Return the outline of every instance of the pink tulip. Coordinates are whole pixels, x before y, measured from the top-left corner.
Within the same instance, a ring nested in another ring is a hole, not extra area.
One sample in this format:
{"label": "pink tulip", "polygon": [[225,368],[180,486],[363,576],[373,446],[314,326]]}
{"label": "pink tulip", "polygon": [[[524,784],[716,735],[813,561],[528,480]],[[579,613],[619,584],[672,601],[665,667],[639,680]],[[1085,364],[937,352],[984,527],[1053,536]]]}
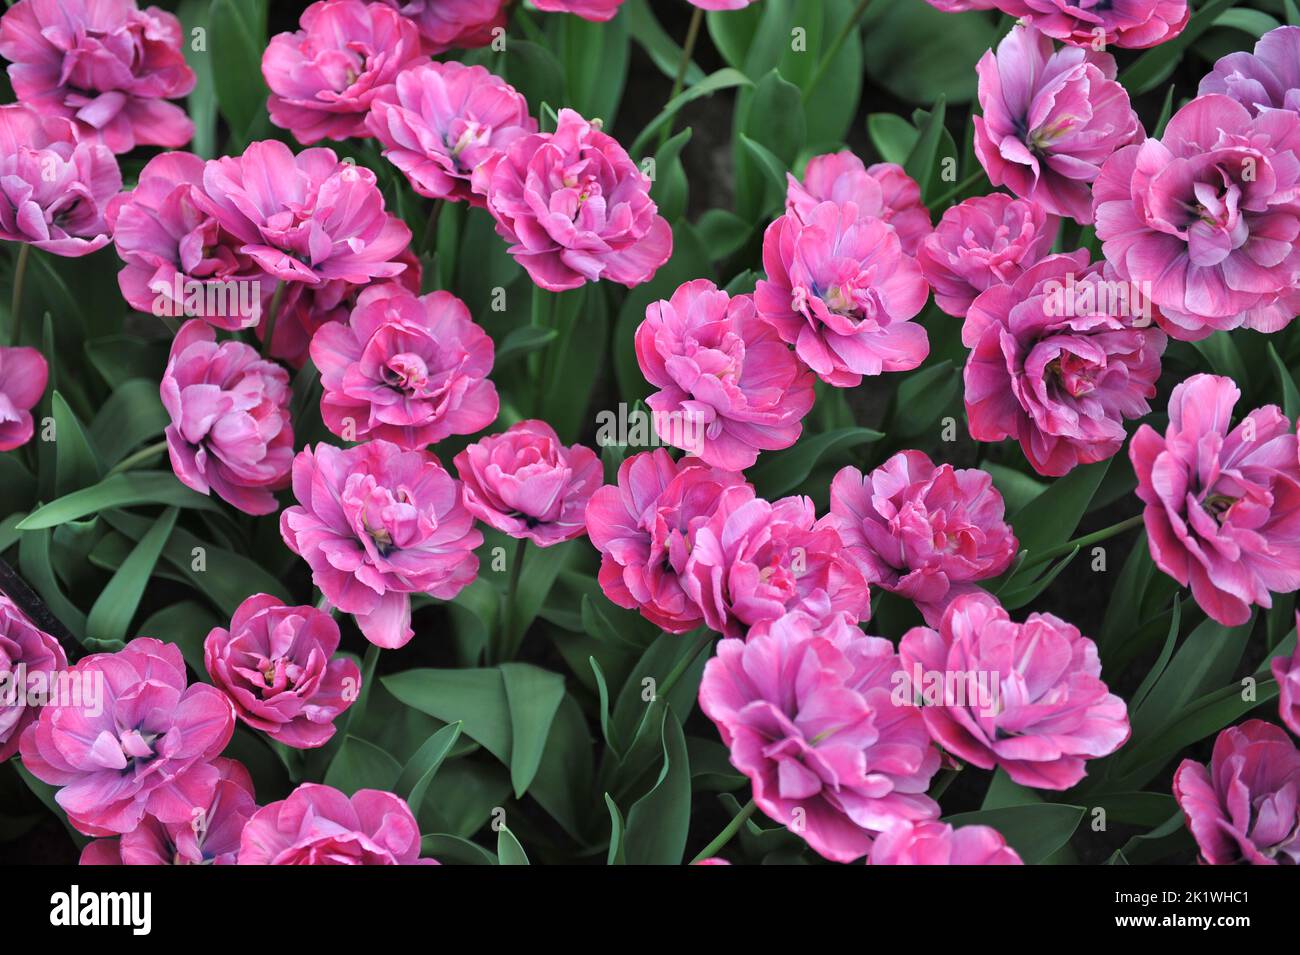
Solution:
{"label": "pink tulip", "polygon": [[871,865],[1023,865],[1021,858],[1006,842],[1000,833],[988,826],[971,825],[958,828],[936,821],[909,822],[905,821],[892,826],[876,839],[869,860]]}
{"label": "pink tulip", "polygon": [[172,421],[165,431],[171,463],[178,480],[202,494],[214,493],[238,509],[253,515],[273,513],[278,507],[273,492],[288,485],[294,445],[289,407],[292,395],[287,372],[275,363],[261,359],[253,347],[233,339],[218,344],[213,329],[200,320],[190,320],[176,335],[160,389],[162,402]]}
{"label": "pink tulip", "polygon": [[650,182],[618,142],[571,109],[561,109],[555,133],[537,133],[514,140],[504,152],[488,157],[473,170],[472,188],[486,197],[487,210],[495,217],[497,233],[511,244],[509,251],[538,286],[553,292],[571,289],[602,278],[630,287],[646,282],[672,254],[672,232],[650,195]]}
{"label": "pink tulip", "polygon": [[268,804],[255,812],[243,829],[238,857],[239,865],[420,865],[437,864],[433,859],[420,859],[420,831],[414,815],[405,801],[391,793],[363,788],[350,797],[329,786],[304,782],[284,800]]}
{"label": "pink tulip", "polygon": [[388,441],[376,440],[343,450],[322,443],[302,450],[293,461],[293,491],[298,503],[281,512],[280,529],[286,545],[310,564],[314,585],[340,610],[354,615],[365,638],[382,648],[404,646],[412,638],[410,594],[423,593],[448,601],[474,580],[479,562],[473,552],[483,541],[468,510],[461,503],[461,487],[427,451],[404,451]]}
{"label": "pink tulip", "polygon": [[971,436],[980,441],[1018,440],[1027,459],[1039,474],[1061,476],[1077,466],[1108,459],[1120,450],[1126,437],[1124,421],[1143,417],[1151,411],[1147,400],[1154,396],[1167,338],[1151,321],[1140,291],[1104,272],[1101,265],[1088,265],[1085,249],[1072,254],[1048,256],[1008,285],[995,286],[980,294],[968,309],[961,340],[971,350],[964,373],[966,409]]}
{"label": "pink tulip", "polygon": [[860,385],[862,377],[917,368],[930,351],[925,329],[912,321],[925,304],[929,289],[914,261],[903,253],[897,233],[884,220],[863,216],[855,203],[822,202],[804,215],[787,213],[767,227],[763,243],[763,261],[768,280],[758,282],[754,298],[758,313],[823,381],[840,388]]}
{"label": "pink tulip", "polygon": [[1007,14],[1024,19],[1031,25],[1052,37],[1077,46],[1096,48],[1111,45],[1133,49],[1149,48],[1172,40],[1182,32],[1191,16],[1187,0],[1125,0],[1121,2],[1106,0],[998,0],[997,6]]}
{"label": "pink tulip", "polygon": [[1267,110],[1257,115],[1226,95],[1200,96],[1174,114],[1161,137],[1119,150],[1106,163],[1094,186],[1097,236],[1103,240],[1104,255],[1121,277],[1148,286],[1162,326],[1174,338],[1195,341],[1214,332],[1243,326],[1268,333],[1286,326],[1300,310],[1300,162],[1300,115],[1284,110]]}
{"label": "pink tulip", "polygon": [[999,8],[1000,0],[926,0],[931,6],[943,12],[950,13],[959,13],[974,10],[986,10]]}
{"label": "pink tulip", "polygon": [[55,638],[36,627],[8,597],[0,593],[0,764],[18,751],[21,733],[36,719],[42,702],[49,697],[46,692],[58,672],[67,669],[67,660],[63,649]]}
{"label": "pink tulip", "polygon": [[598,22],[608,21],[616,15],[624,0],[534,0],[534,5],[540,10],[547,12],[572,14],[589,21]]}
{"label": "pink tulip", "polygon": [[695,530],[694,546],[687,561],[682,582],[687,594],[699,606],[707,626],[727,637],[741,637],[747,628],[797,609],[820,619],[845,612],[853,622],[869,617],[870,597],[865,579],[848,556],[836,530],[825,521],[817,522],[812,502],[806,497],[786,497],[772,504],[760,498],[732,498],[740,503],[719,509]]}
{"label": "pink tulip", "polygon": [[1036,203],[1014,198],[1002,192],[969,199],[945,211],[937,228],[925,237],[916,253],[916,259],[926,280],[934,290],[936,305],[952,317],[963,318],[977,295],[993,286],[1009,284],[1050,252],[1058,227],[1058,220]]}
{"label": "pink tulip", "polygon": [[730,297],[708,280],[700,279],[680,285],[669,300],[651,303],[634,337],[638,363],[649,384],[661,389],[647,399],[657,434],[665,443],[696,455],[707,464],[738,472],[753,465],[760,450],[780,450],[794,445],[801,432],[801,420],[814,404],[813,376],[779,338],[773,328],[756,317],[751,296]]}
{"label": "pink tulip", "polygon": [[686,593],[682,580],[697,529],[719,510],[753,497],[753,490],[739,474],[710,467],[689,456],[677,461],[663,448],[634,455],[620,465],[617,484],[597,488],[586,507],[585,522],[592,543],[602,554],[599,582],[605,595],[616,605],[635,610],[658,627],[672,633],[686,633],[702,623],[702,612]]}
{"label": "pink tulip", "polygon": [[744,8],[757,0],[687,0],[694,6],[707,11],[721,11],[738,10]]}
{"label": "pink tulip", "polygon": [[[27,243],[58,256],[79,257],[96,251],[109,243],[109,229],[105,221],[105,207],[121,188],[122,180],[115,156],[103,145],[77,141],[71,122],[45,115],[21,103],[0,105],[0,239]],[[12,7],[6,18],[20,8]]]}
{"label": "pink tulip", "polygon": [[840,205],[850,202],[857,204],[861,216],[881,219],[895,229],[905,254],[914,256],[921,242],[932,230],[929,213],[922,202],[920,187],[898,164],[878,163],[868,167],[852,152],[846,150],[837,153],[814,156],[808,162],[802,182],[787,172],[786,210],[805,220],[822,201],[830,201]]}
{"label": "pink tulip", "polygon": [[240,157],[225,157],[207,162],[203,178],[204,189],[193,194],[197,205],[244,244],[239,248],[267,273],[280,281],[307,283],[314,286],[335,278],[356,284],[399,275],[405,267],[398,259],[411,240],[411,232],[401,220],[384,211],[384,201],[370,169],[339,161],[332,149],[317,147],[295,155],[280,141],[270,140],[251,143]]}
{"label": "pink tulip", "polygon": [[355,701],[360,691],[361,675],[358,666],[346,657],[336,657],[340,634],[338,626],[330,614],[310,606],[286,606],[269,594],[256,594],[244,600],[236,610],[229,629],[213,628],[204,644],[205,666],[215,685],[230,698],[237,716],[245,723],[290,748],[305,749],[322,746],[335,735],[334,720]]}
{"label": "pink tulip", "polygon": [[406,175],[416,193],[436,199],[464,200],[483,207],[485,199],[471,190],[471,177],[476,167],[524,136],[537,132],[537,122],[528,115],[527,101],[511,85],[482,67],[452,61],[427,63],[404,69],[393,86],[376,96],[366,127],[384,145],[384,156]]}
{"label": "pink tulip", "polygon": [[1296,799],[1300,789],[1300,752],[1282,728],[1260,720],[1250,720],[1238,726],[1231,726],[1218,734],[1208,766],[1189,759],[1183,760],[1173,778],[1173,793],[1183,811],[1188,827],[1200,848],[1202,862],[1213,865],[1300,865],[1300,810]]}
{"label": "pink tulip", "polygon": [[1123,86],[1116,81],[1116,63],[1111,55],[1073,46],[1054,51],[1051,39],[1031,27],[1017,26],[999,44],[996,52],[987,52],[976,67],[979,78],[978,98],[984,115],[975,117],[975,152],[993,185],[1005,185],[1017,196],[1037,202],[1048,212],[1087,223],[1094,221],[1090,185],[1109,156],[1121,147],[1141,139],[1142,128]]}
{"label": "pink tulip", "polygon": [[327,323],[317,330],[311,344],[311,356],[320,373],[323,390],[321,410],[325,425],[334,433],[350,441],[382,438],[408,450],[421,449],[453,434],[472,434],[492,424],[498,413],[497,391],[487,376],[493,364],[493,342],[472,319],[463,301],[442,290],[418,298],[390,284],[363,291],[347,324]]}
{"label": "pink tulip", "polygon": [[38,778],[58,788],[55,798],[77,830],[93,837],[133,832],[147,813],[166,823],[191,823],[194,806],[208,806],[222,773],[211,762],[229,742],[236,722],[230,703],[220,691],[205,684],[186,685],[185,663],[178,647],[144,636],[131,641],[122,651],[87,655],[71,668],[70,697],[48,703],[21,737],[20,752],[24,767]]}
{"label": "pink tulip", "polygon": [[415,23],[419,31],[425,53],[437,54],[452,48],[474,48],[488,45],[496,36],[505,36],[507,0],[368,0],[389,5]]}
{"label": "pink tulip", "polygon": [[352,0],[324,0],[312,4],[301,14],[299,31],[274,35],[263,53],[262,74],[271,92],[267,105],[272,123],[291,132],[298,141],[308,146],[324,138],[340,140],[364,135],[367,115],[373,101],[392,87],[401,70],[420,59],[420,39],[415,24],[389,6]]}
{"label": "pink tulip", "polygon": [[1175,387],[1168,403],[1169,426],[1163,437],[1148,425],[1140,426],[1128,448],[1138,480],[1137,495],[1145,502],[1144,517],[1152,557],[1160,569],[1191,590],[1195,601],[1208,615],[1225,626],[1238,626],[1250,619],[1250,605],[1272,607],[1270,591],[1289,593],[1300,588],[1300,464],[1291,423],[1273,404],[1250,412],[1235,428],[1231,428],[1232,411],[1241,394],[1238,387],[1228,378],[1198,373]]}
{"label": "pink tulip", "polygon": [[157,315],[199,317],[215,327],[230,330],[254,326],[261,317],[265,299],[271,295],[275,283],[240,250],[242,243],[199,207],[194,196],[201,191],[205,161],[190,153],[172,152],[155,156],[142,168],[136,189],[117,194],[108,203],[105,216],[118,255],[125,264],[117,279],[125,300],[136,310]]}
{"label": "pink tulip", "polygon": [[34,435],[34,421],[31,411],[43,397],[48,381],[48,364],[40,352],[33,348],[0,346],[0,452],[11,451],[27,443]]}
{"label": "pink tulip", "polygon": [[[1300,737],[1300,644],[1289,657],[1277,656],[1271,662],[1271,671],[1279,687],[1279,711],[1282,722],[1294,733]],[[1297,616],[1297,626],[1300,627],[1300,615]]]}
{"label": "pink tulip", "polygon": [[985,770],[999,766],[1019,785],[1054,790],[1070,789],[1085,776],[1085,761],[1114,753],[1128,738],[1130,732],[1125,702],[1106,689],[1095,644],[1066,622],[1050,614],[1031,614],[1024,623],[1015,623],[993,597],[983,593],[957,597],[945,612],[937,630],[921,626],[906,632],[899,646],[909,694],[926,704],[919,709],[933,738],[951,754]]}
{"label": "pink tulip", "polygon": [[602,484],[602,468],[599,458],[590,449],[578,444],[566,448],[552,428],[541,420],[520,421],[502,433],[489,435],[458,453],[452,461],[464,486],[464,505],[473,515],[512,537],[531,540],[540,547],[548,547],[577,537],[585,533],[585,508],[594,491]]}
{"label": "pink tulip", "polygon": [[206,805],[192,807],[192,816],[181,822],[164,823],[147,814],[138,827],[118,838],[96,839],[86,846],[80,858],[80,865],[235,865],[241,834],[246,823],[257,809],[251,776],[243,765],[231,759],[215,758],[211,765],[220,774],[210,800]]}
{"label": "pink tulip", "polygon": [[1199,95],[1226,94],[1257,114],[1271,108],[1300,113],[1300,26],[1283,26],[1268,32],[1255,45],[1253,54],[1242,51],[1233,52],[1219,59],[1211,71],[1200,80]]}
{"label": "pink tulip", "polygon": [[867,581],[915,602],[931,626],[937,624],[948,604],[959,595],[980,591],[977,582],[1002,574],[1017,552],[1017,539],[1004,518],[1004,503],[987,472],[976,469],[955,469],[949,464],[936,465],[921,451],[901,451],[865,477],[856,467],[846,467],[837,473],[831,485],[828,524],[837,530],[848,556],[855,561]]}
{"label": "pink tulip", "polygon": [[75,122],[80,140],[102,143],[114,153],[128,153],[138,145],[177,148],[191,141],[195,128],[183,109],[167,100],[188,95],[197,81],[181,52],[182,30],[177,16],[156,7],[139,10],[134,0],[19,0],[0,19],[0,55],[11,62],[8,71],[16,97],[46,115],[62,117]]}
{"label": "pink tulip", "polygon": [[790,828],[824,858],[849,863],[870,852],[874,837],[901,822],[934,819],[940,809],[925,793],[940,763],[917,708],[893,705],[891,687],[900,671],[900,659],[887,639],[868,637],[841,617],[827,628],[798,612],[768,623],[746,640],[723,640],[706,665],[699,693],[700,708],[717,725],[733,765],[751,780],[755,803],[770,818]]}

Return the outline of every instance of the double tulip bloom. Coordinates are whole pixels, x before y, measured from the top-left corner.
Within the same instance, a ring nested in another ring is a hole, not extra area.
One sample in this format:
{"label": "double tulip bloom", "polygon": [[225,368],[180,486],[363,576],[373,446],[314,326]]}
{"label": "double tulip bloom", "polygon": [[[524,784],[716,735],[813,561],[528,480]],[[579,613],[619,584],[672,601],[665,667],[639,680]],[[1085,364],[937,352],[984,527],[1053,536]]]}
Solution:
{"label": "double tulip bloom", "polygon": [[[901,639],[900,652],[906,677],[923,705],[920,711],[933,738],[951,754],[983,769],[1002,768],[1015,783],[1057,791],[1072,788],[1085,776],[1085,761],[1114,753],[1130,734],[1126,704],[1102,682],[1097,647],[1073,626],[1050,614],[1031,614],[1024,623],[1014,623],[995,599],[983,593],[958,597],[946,610],[937,630],[924,627],[913,628]],[[930,687],[915,685],[918,673],[927,683],[934,674],[944,678],[938,700]],[[949,674],[963,677],[959,691],[949,694]],[[976,682],[977,692],[969,692],[969,683]]]}
{"label": "double tulip bloom", "polygon": [[878,163],[868,167],[852,152],[845,150],[837,153],[814,156],[808,162],[801,181],[788,172],[786,210],[805,220],[821,202],[829,201],[837,204],[854,203],[862,216],[880,219],[894,228],[905,254],[915,255],[921,242],[931,231],[930,214],[922,202],[920,186],[898,164]]}
{"label": "double tulip bloom", "polygon": [[271,92],[267,105],[272,123],[290,131],[299,142],[309,146],[323,138],[342,140],[364,134],[367,116],[374,100],[392,87],[401,70],[420,59],[420,41],[416,25],[389,6],[357,0],[323,0],[308,7],[301,16],[299,30],[273,36],[262,56],[262,74]]}
{"label": "double tulip bloom", "polygon": [[1181,763],[1173,779],[1173,793],[1198,844],[1203,862],[1215,865],[1300,865],[1300,804],[1296,801],[1300,786],[1300,752],[1283,729],[1260,720],[1250,720],[1222,731],[1216,740],[1208,766],[1189,759]]}
{"label": "double tulip bloom", "polygon": [[1290,422],[1275,405],[1253,410],[1235,427],[1231,427],[1232,413],[1241,392],[1230,379],[1199,373],[1174,388],[1168,405],[1169,425],[1163,436],[1147,424],[1139,428],[1128,449],[1138,480],[1137,494],[1145,504],[1144,517],[1152,556],[1159,568],[1190,589],[1198,605],[1210,616],[1227,627],[1244,624],[1250,617],[1251,605],[1272,607],[1270,591],[1288,593],[1300,588],[1300,462]]}
{"label": "double tulip bloom", "polygon": [[289,408],[292,393],[287,372],[278,364],[262,359],[253,347],[233,339],[218,343],[211,327],[197,319],[187,322],[176,335],[160,388],[163,405],[172,420],[165,432],[172,468],[182,483],[203,494],[214,493],[247,514],[259,515],[273,513],[278,506],[273,492],[287,486],[294,444]]}
{"label": "double tulip bloom", "polygon": [[959,595],[978,591],[977,582],[1003,573],[1017,551],[1017,539],[1004,519],[1004,504],[989,475],[980,469],[955,469],[949,464],[936,465],[921,451],[902,451],[865,476],[855,467],[845,467],[831,482],[828,524],[837,530],[848,556],[856,563],[867,581],[915,602],[929,624],[936,625],[948,604]]}
{"label": "double tulip bloom", "polygon": [[901,662],[890,641],[865,635],[842,616],[827,625],[799,612],[766,622],[745,640],[723,640],[705,667],[699,695],[701,709],[714,722],[731,753],[731,763],[751,780],[755,802],[766,815],[796,832],[821,856],[839,862],[852,862],[870,852],[875,837],[897,824],[935,819],[940,807],[924,793],[941,762],[918,708],[894,705],[892,691]]}
{"label": "double tulip bloom", "polygon": [[1271,31],[1259,39],[1252,53],[1240,51],[1226,55],[1216,62],[1212,71],[1201,80],[1198,91],[1200,95],[1221,94],[1229,96],[1256,113],[1268,109],[1283,109],[1300,114],[1300,26],[1284,26]]}
{"label": "double tulip bloom", "polygon": [[[56,639],[35,626],[9,598],[0,593],[0,674],[14,680],[19,673],[27,675],[27,685],[50,685],[56,674],[67,667],[66,655]],[[11,703],[0,701],[0,763],[18,751],[21,734],[36,718],[39,709],[24,695],[25,687],[20,685],[13,688],[17,696]]]}
{"label": "double tulip bloom", "polygon": [[205,666],[214,684],[230,698],[239,719],[286,746],[302,749],[323,746],[335,734],[334,719],[358,698],[362,678],[357,665],[347,658],[334,656],[341,638],[338,626],[330,613],[308,606],[286,606],[269,594],[255,594],[240,603],[228,628],[213,628],[204,643]]}
{"label": "double tulip bloom", "polygon": [[371,287],[361,293],[347,323],[327,322],[317,330],[309,347],[313,362],[320,371],[322,388],[321,411],[325,425],[349,442],[381,437],[409,450],[421,449],[453,434],[473,434],[495,421],[499,406],[497,391],[487,376],[493,366],[493,341],[472,319],[464,303],[449,292],[437,291],[419,298],[390,283]]}
{"label": "double tulip bloom", "polygon": [[1006,186],[1018,197],[1035,201],[1048,212],[1087,223],[1093,222],[1092,199],[1089,186],[1108,157],[1117,149],[1139,139],[1143,130],[1123,86],[1116,81],[1116,63],[1111,55],[1073,46],[1054,51],[1051,39],[1033,28],[1017,25],[976,67],[979,78],[978,96],[983,115],[974,117],[976,154],[993,184]]}
{"label": "double tulip bloom", "polygon": [[497,233],[511,245],[509,251],[539,287],[555,292],[576,288],[589,281],[607,280],[631,287],[647,281],[672,253],[672,231],[649,194],[651,183],[618,142],[571,109],[561,109],[555,132],[526,135],[479,164],[472,173],[472,189],[486,196],[486,206],[496,221]]}
{"label": "double tulip bloom", "polygon": [[183,108],[167,101],[192,92],[196,79],[181,50],[182,28],[177,16],[152,6],[141,11],[134,0],[19,0],[0,19],[0,55],[10,62],[9,77],[17,98],[45,115],[61,117],[75,124],[79,141],[101,142],[114,153],[126,153],[138,146],[181,147],[191,140],[195,128]]}
{"label": "double tulip bloom", "polygon": [[350,797],[330,786],[304,782],[284,800],[271,803],[255,812],[243,828],[238,855],[240,865],[400,865],[437,864],[433,859],[420,859],[420,829],[408,803],[392,793],[360,788]]}
{"label": "double tulip bloom", "polygon": [[549,424],[538,420],[525,420],[498,434],[488,436],[456,455],[453,463],[464,486],[464,505],[468,511],[494,528],[516,538],[530,540],[541,547],[552,546],[582,535],[586,531],[585,512],[590,497],[601,484],[603,470],[599,458],[588,448],[577,444],[566,447]]}
{"label": "double tulip bloom", "polygon": [[461,502],[461,486],[425,451],[405,451],[388,441],[375,440],[344,450],[323,444],[299,452],[292,465],[292,485],[297,504],[280,512],[280,532],[287,546],[311,565],[313,582],[336,608],[354,615],[365,638],[383,648],[403,647],[414,636],[410,623],[412,594],[418,592],[449,600],[474,579],[479,565],[473,552],[482,542],[482,534],[473,527],[473,517]]}
{"label": "double tulip bloom", "polygon": [[768,226],[763,242],[763,264],[768,279],[758,282],[754,297],[757,312],[823,381],[839,388],[859,385],[864,377],[917,368],[927,356],[930,347],[924,327],[911,321],[923,308],[929,289],[914,260],[904,253],[896,230],[881,219],[865,215],[853,201],[840,205],[827,200],[803,214],[787,213]]}
{"label": "double tulip bloom", "polygon": [[711,467],[690,456],[676,460],[663,448],[631,456],[620,465],[616,485],[604,485],[593,494],[586,508],[585,519],[589,537],[602,556],[599,581],[604,594],[618,606],[637,610],[643,617],[670,633],[685,633],[702,623],[703,613],[682,584],[697,530],[719,510],[734,507],[734,502],[753,499],[753,491],[740,474]]}
{"label": "double tulip bloom", "polygon": [[868,862],[873,865],[1023,865],[1019,855],[1007,845],[1001,834],[991,827],[975,825],[956,828],[937,821],[912,822],[904,821],[893,825],[875,840]]}
{"label": "double tulip bloom", "polygon": [[934,290],[936,305],[952,317],[963,318],[979,293],[997,285],[1009,284],[1050,252],[1059,221],[1034,202],[1013,198],[1003,192],[969,199],[946,210],[938,226],[921,243],[915,257],[926,280]]}
{"label": "double tulip bloom", "polygon": [[1148,285],[1162,328],[1180,340],[1200,340],[1215,331],[1244,327],[1270,333],[1287,325],[1300,310],[1300,153],[1300,114],[1271,108],[1256,114],[1236,100],[1218,93],[1200,96],[1175,113],[1161,136],[1119,150],[1106,162],[1094,186],[1097,237],[1120,278]]}
{"label": "double tulip bloom", "polygon": [[252,780],[246,768],[235,760],[220,757],[212,760],[211,765],[218,775],[210,800],[194,805],[190,818],[180,822],[165,822],[147,814],[136,828],[116,838],[96,839],[87,845],[80,858],[80,865],[236,865],[243,829],[257,809]]}
{"label": "double tulip bloom", "polygon": [[651,303],[635,337],[636,358],[649,384],[661,389],[647,398],[658,436],[666,443],[691,453],[711,466],[739,472],[754,464],[760,451],[792,447],[802,431],[801,422],[814,402],[813,377],[768,324],[757,318],[751,296],[730,297],[706,279],[683,283],[668,300]]}
{"label": "double tulip bloom", "polygon": [[1093,0],[927,0],[930,5],[944,12],[960,12],[995,9],[1029,24],[1057,40],[1080,47],[1115,46],[1138,49],[1155,46],[1173,39],[1186,27],[1191,14],[1187,0],[1128,0],[1122,3],[1100,2]]}
{"label": "double tulip bloom", "polygon": [[197,205],[243,245],[239,249],[274,280],[315,285],[332,279],[357,284],[398,276],[406,267],[398,258],[411,241],[410,228],[386,211],[373,171],[338,159],[332,149],[317,147],[295,154],[277,140],[251,143],[241,156],[211,160],[204,169],[203,189],[192,196]]}
{"label": "double tulip bloom", "polygon": [[970,351],[964,373],[966,410],[971,436],[980,441],[1018,440],[1029,462],[1039,474],[1060,477],[1079,465],[1105,460],[1119,451],[1126,437],[1123,421],[1146,416],[1159,374],[1167,337],[1142,313],[1148,308],[1138,288],[1116,280],[1112,271],[1087,263],[1086,249],[1072,254],[1048,256],[1007,285],[997,285],[980,294],[969,307],[962,329],[962,342]]}
{"label": "double tulip bloom", "polygon": [[417,194],[436,199],[465,200],[480,207],[486,200],[471,189],[473,170],[521,138],[537,132],[537,122],[529,116],[527,102],[512,86],[483,67],[450,61],[424,63],[402,70],[394,84],[374,97],[366,128],[382,142],[384,157],[405,174]]}
{"label": "double tulip bloom", "polygon": [[825,520],[818,522],[810,499],[792,496],[773,502],[731,491],[725,508],[720,508],[695,530],[694,545],[684,570],[683,585],[710,628],[729,637],[743,636],[748,628],[798,609],[821,621],[844,613],[853,622],[869,617],[870,597],[865,578],[847,553],[837,531]]}
{"label": "double tulip bloom", "polygon": [[4,201],[0,203],[0,239],[27,243],[58,256],[79,257],[96,251],[109,243],[105,210],[121,188],[122,180],[116,159],[108,148],[97,143],[78,140],[74,126],[66,119],[42,114],[37,108],[19,103],[0,106],[0,180],[3,184]]}
{"label": "double tulip bloom", "polygon": [[70,669],[82,687],[98,686],[101,706],[91,706],[78,697],[50,702],[22,735],[19,748],[24,767],[38,778],[58,788],[55,798],[75,828],[88,835],[103,836],[133,832],[148,813],[164,824],[191,824],[194,806],[207,806],[222,774],[212,763],[230,741],[236,720],[230,703],[218,689],[205,684],[187,685],[184,660],[177,646],[141,636],[116,653],[89,654]]}

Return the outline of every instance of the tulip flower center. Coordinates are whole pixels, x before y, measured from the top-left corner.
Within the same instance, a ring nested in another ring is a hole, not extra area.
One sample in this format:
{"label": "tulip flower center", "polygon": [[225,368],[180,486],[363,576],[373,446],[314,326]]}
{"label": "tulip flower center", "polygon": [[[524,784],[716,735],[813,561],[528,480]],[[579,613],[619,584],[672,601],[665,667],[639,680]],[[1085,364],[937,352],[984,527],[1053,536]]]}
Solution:
{"label": "tulip flower center", "polygon": [[422,393],[429,383],[429,371],[426,363],[418,354],[402,353],[393,356],[386,362],[383,371],[384,380],[387,385],[397,390],[409,393]]}
{"label": "tulip flower center", "polygon": [[568,172],[563,179],[563,184],[566,189],[573,190],[577,193],[577,204],[573,217],[576,221],[578,213],[589,199],[601,193],[600,183],[595,175],[590,173],[584,173],[578,176]]}
{"label": "tulip flower center", "polygon": [[128,729],[121,732],[118,739],[122,752],[127,758],[127,763],[123,771],[129,771],[139,764],[147,762],[152,759],[155,755],[152,745],[158,734],[150,733],[145,733],[137,729]]}
{"label": "tulip flower center", "polygon": [[446,145],[452,157],[458,159],[463,151],[471,147],[481,147],[487,145],[490,139],[491,127],[473,120],[461,119],[452,128],[451,134],[455,136],[454,143],[449,135],[446,141]]}
{"label": "tulip flower center", "polygon": [[1231,508],[1240,499],[1223,494],[1209,494],[1202,502],[1203,509],[1220,523],[1224,521]]}
{"label": "tulip flower center", "polygon": [[1077,122],[1077,117],[1067,115],[1056,118],[1049,123],[1029,132],[1028,143],[1035,151],[1045,151],[1057,140],[1072,130]]}
{"label": "tulip flower center", "polygon": [[1070,396],[1077,398],[1092,392],[1096,386],[1092,378],[1093,364],[1070,353],[1064,353],[1047,364],[1046,370]]}

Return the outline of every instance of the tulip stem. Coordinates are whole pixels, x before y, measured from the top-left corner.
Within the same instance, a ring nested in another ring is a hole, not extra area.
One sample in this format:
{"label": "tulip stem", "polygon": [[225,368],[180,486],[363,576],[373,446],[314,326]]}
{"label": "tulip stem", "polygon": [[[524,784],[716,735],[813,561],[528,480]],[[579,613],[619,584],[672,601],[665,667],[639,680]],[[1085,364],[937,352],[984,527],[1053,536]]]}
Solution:
{"label": "tulip stem", "polygon": [[[667,705],[668,696],[684,674],[704,650],[710,647],[715,637],[714,633],[706,628],[700,628],[699,632],[690,648],[679,658],[662,683],[656,685],[652,702],[662,700]],[[652,711],[652,707],[645,708],[633,739],[639,738]]]}
{"label": "tulip stem", "polygon": [[1077,548],[1082,548],[1105,540],[1123,533],[1141,524],[1144,516],[1139,514],[1092,533],[1074,539],[1026,558],[1020,569],[1036,566],[1068,553]]}
{"label": "tulip stem", "polygon": [[517,648],[517,643],[522,640],[522,632],[517,639],[514,633],[515,621],[515,608],[523,564],[528,542],[528,538],[519,538],[511,562],[507,585],[503,598],[499,633],[497,659],[491,662],[497,663],[504,662],[511,658]]}
{"label": "tulip stem", "polygon": [[715,635],[707,629],[703,629],[702,633],[697,637],[692,647],[683,655],[679,659],[662,684],[655,690],[655,696],[665,698],[672,690],[681,677],[704,649],[711,645]]}
{"label": "tulip stem", "polygon": [[730,842],[740,829],[743,824],[753,815],[757,807],[753,798],[738,812],[721,832],[698,854],[693,858],[691,864],[695,864],[712,857]]}
{"label": "tulip stem", "polygon": [[286,282],[280,281],[273,293],[266,319],[264,337],[262,344],[262,357],[270,359],[273,343],[273,339],[278,314],[287,286]]}
{"label": "tulip stem", "polygon": [[[697,6],[693,11],[672,88],[667,102],[672,103],[683,90],[687,73],[689,69],[703,19],[704,9]],[[675,114],[667,119],[660,133],[659,145],[660,149],[671,136],[675,118]]]}
{"label": "tulip stem", "polygon": [[432,247],[435,243],[439,220],[446,201],[435,198],[421,239],[420,247],[426,255],[434,251]]}
{"label": "tulip stem", "polygon": [[822,81],[830,67],[852,31],[867,12],[871,8],[877,4],[880,0],[859,0],[858,5],[850,15],[820,61],[812,80],[805,90],[805,95],[811,95]]}
{"label": "tulip stem", "polygon": [[9,343],[14,346],[18,346],[21,327],[21,309],[26,271],[31,245],[24,242],[19,245],[14,274],[11,305],[11,330],[9,338]]}
{"label": "tulip stem", "polygon": [[106,476],[110,476],[119,473],[130,470],[139,464],[150,459],[162,453],[166,453],[168,449],[168,444],[166,440],[162,440],[147,446],[131,454],[124,458],[111,468]]}

